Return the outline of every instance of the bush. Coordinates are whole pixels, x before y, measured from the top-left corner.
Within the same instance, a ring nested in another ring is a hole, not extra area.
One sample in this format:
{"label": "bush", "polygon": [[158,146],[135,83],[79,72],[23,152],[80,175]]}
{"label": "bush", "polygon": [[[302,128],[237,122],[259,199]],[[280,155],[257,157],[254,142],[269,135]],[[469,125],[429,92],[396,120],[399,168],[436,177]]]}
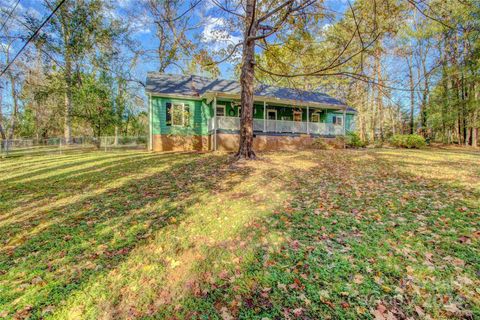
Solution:
{"label": "bush", "polygon": [[393,135],[390,139],[389,142],[392,146],[397,147],[403,147],[403,146],[405,139],[405,135],[401,135],[395,134],[397,135]]}
{"label": "bush", "polygon": [[346,136],[346,146],[352,148],[362,148],[366,146],[366,143],[359,138],[358,134],[357,134],[353,132],[349,132]]}
{"label": "bush", "polygon": [[407,135],[393,135],[390,139],[390,144],[395,147],[404,148],[410,148],[408,149],[414,148],[418,149],[422,148],[426,145],[426,141],[425,140],[422,136],[415,134],[411,134]]}
{"label": "bush", "polygon": [[327,143],[321,138],[317,138],[313,140],[311,147],[314,149],[325,150],[332,149],[332,146],[331,146]]}

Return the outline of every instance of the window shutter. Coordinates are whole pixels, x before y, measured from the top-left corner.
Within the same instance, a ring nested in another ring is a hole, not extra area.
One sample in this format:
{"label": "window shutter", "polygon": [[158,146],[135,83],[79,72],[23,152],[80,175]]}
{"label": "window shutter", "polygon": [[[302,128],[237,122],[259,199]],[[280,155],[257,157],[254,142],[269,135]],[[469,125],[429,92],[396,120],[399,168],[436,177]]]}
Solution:
{"label": "window shutter", "polygon": [[167,126],[171,126],[172,124],[172,104],[169,102],[167,102],[166,105],[166,124]]}
{"label": "window shutter", "polygon": [[190,123],[190,114],[189,105],[184,105],[184,121],[183,125],[186,127],[189,127]]}
{"label": "window shutter", "polygon": [[333,116],[332,120],[333,124],[336,124],[336,116]]}

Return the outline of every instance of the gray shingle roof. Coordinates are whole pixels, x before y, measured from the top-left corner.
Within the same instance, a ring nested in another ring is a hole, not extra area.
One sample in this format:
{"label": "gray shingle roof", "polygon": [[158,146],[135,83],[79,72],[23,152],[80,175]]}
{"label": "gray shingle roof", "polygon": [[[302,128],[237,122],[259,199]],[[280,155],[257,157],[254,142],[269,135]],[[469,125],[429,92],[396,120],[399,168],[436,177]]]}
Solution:
{"label": "gray shingle roof", "polygon": [[[147,74],[146,91],[150,93],[160,94],[170,94],[182,96],[191,96],[200,97],[210,92],[240,95],[240,83],[232,80],[218,79],[211,79],[193,75],[189,76],[181,75],[175,75],[151,72]],[[318,92],[312,92],[288,88],[265,85],[261,84],[255,90],[255,96],[274,98],[285,100],[292,100],[310,103],[328,104],[333,106],[344,107],[346,104],[326,94]],[[346,111],[355,112],[355,109],[349,107]]]}

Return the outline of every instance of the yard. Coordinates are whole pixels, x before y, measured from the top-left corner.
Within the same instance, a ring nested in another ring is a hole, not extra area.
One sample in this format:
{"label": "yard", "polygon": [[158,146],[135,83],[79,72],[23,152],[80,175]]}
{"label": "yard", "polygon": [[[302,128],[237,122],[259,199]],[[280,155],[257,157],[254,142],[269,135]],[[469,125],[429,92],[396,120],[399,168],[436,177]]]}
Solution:
{"label": "yard", "polygon": [[0,159],[0,318],[107,319],[132,318],[321,319],[427,319],[480,319],[480,153],[470,150],[450,149],[403,150],[380,149],[367,151],[336,150],[262,154],[260,160],[251,162],[232,162],[227,154],[155,154],[138,151],[108,152],[84,152]]}

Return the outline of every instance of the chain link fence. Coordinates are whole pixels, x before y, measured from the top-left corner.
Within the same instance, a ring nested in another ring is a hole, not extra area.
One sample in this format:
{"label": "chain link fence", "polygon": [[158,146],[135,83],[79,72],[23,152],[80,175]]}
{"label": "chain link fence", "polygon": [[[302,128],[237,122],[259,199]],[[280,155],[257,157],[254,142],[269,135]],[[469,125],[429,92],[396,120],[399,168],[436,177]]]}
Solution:
{"label": "chain link fence", "polygon": [[63,138],[35,139],[12,139],[0,140],[0,156],[4,158],[8,157],[54,153],[97,150],[104,151],[139,149],[137,150],[147,149],[147,144],[148,140],[147,136],[103,136],[101,137],[73,137],[69,143]]}

